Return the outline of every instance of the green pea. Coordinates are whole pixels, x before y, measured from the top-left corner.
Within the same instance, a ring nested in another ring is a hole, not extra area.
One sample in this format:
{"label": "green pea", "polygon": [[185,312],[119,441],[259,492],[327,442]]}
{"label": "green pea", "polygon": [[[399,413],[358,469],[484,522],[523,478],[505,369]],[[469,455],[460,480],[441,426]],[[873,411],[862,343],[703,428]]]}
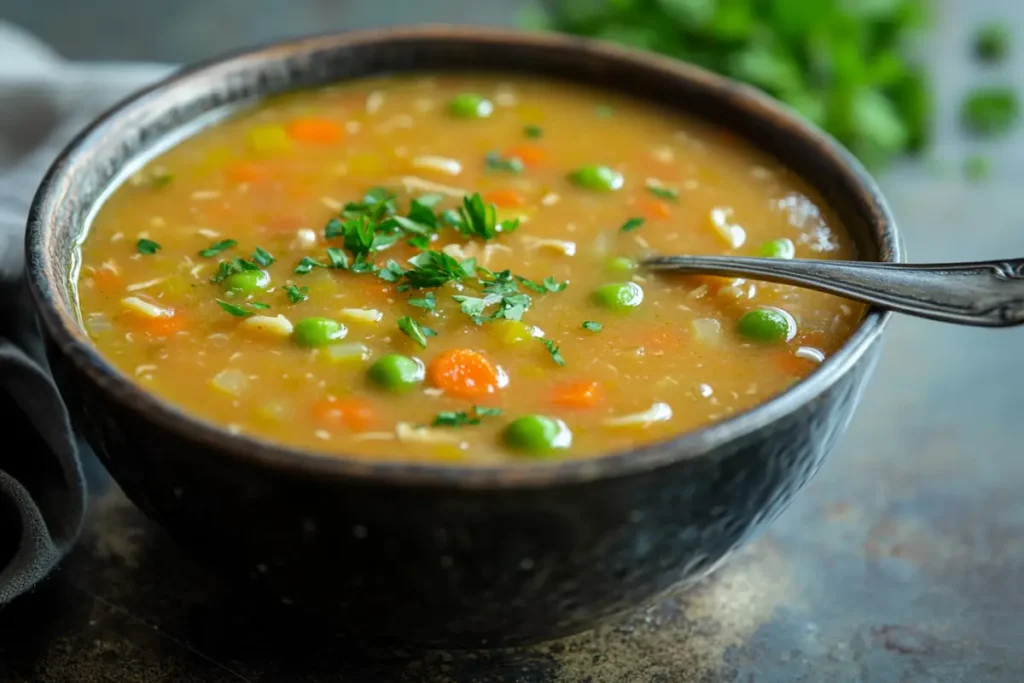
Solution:
{"label": "green pea", "polygon": [[782,238],[766,242],[759,250],[759,255],[765,257],[784,259],[793,259],[795,255],[795,246],[791,239],[785,238]]}
{"label": "green pea", "polygon": [[638,284],[630,282],[612,283],[603,285],[594,290],[593,298],[596,303],[610,310],[618,312],[625,312],[637,307],[642,303],[644,295],[643,289]]}
{"label": "green pea", "polygon": [[503,439],[508,446],[516,450],[535,456],[549,455],[555,450],[568,448],[572,442],[572,433],[563,421],[539,415],[528,415],[517,418],[507,425],[503,433]]}
{"label": "green pea", "polygon": [[772,307],[760,307],[745,314],[740,318],[737,328],[739,334],[749,339],[760,342],[772,343],[787,342],[795,336],[797,328],[794,318],[787,312],[781,309]]}
{"label": "green pea", "polygon": [[379,386],[390,391],[398,393],[408,391],[423,381],[425,374],[423,364],[417,360],[400,354],[392,353],[383,356],[373,363],[368,370],[370,380]]}
{"label": "green pea", "polygon": [[605,270],[612,273],[625,273],[633,271],[637,268],[637,262],[630,258],[623,256],[609,257],[605,262]]}
{"label": "green pea", "polygon": [[342,324],[332,319],[320,317],[310,317],[295,324],[292,335],[295,342],[299,345],[305,347],[319,347],[329,345],[344,338],[347,334],[347,328]]}
{"label": "green pea", "polygon": [[569,176],[569,180],[578,186],[592,191],[608,192],[620,189],[623,185],[624,181],[622,174],[606,166],[598,165],[588,165],[573,171]]}
{"label": "green pea", "polygon": [[229,291],[242,294],[251,294],[263,291],[267,288],[270,282],[270,278],[268,274],[261,270],[248,270],[232,274],[224,280],[224,286]]}
{"label": "green pea", "polygon": [[449,110],[455,117],[470,119],[479,119],[489,117],[492,113],[494,108],[491,101],[475,93],[460,93],[453,98],[449,103]]}

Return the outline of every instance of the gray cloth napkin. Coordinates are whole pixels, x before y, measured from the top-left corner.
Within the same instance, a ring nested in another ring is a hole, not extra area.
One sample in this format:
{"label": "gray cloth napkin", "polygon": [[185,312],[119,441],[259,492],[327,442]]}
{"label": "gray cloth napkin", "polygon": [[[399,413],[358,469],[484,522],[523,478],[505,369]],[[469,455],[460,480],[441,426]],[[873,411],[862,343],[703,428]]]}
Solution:
{"label": "gray cloth napkin", "polygon": [[74,435],[66,409],[50,375],[32,305],[24,283],[23,236],[28,207],[38,183],[52,159],[79,129],[106,107],[133,90],[168,73],[170,67],[154,64],[67,63],[44,45],[17,28],[0,21],[0,413],[5,428],[0,439],[0,606],[30,589],[52,569],[75,541],[83,518],[86,499],[80,456],[87,446]]}

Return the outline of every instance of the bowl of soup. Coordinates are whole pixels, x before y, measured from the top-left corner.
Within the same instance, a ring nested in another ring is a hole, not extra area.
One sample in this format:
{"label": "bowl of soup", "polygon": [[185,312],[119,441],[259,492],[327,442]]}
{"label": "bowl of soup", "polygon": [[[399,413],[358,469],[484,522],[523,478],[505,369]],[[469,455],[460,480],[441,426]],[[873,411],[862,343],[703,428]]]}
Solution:
{"label": "bowl of soup", "polygon": [[749,280],[654,275],[639,264],[653,254],[754,254],[785,258],[902,260],[892,219],[871,178],[835,142],[760,93],[688,65],[587,40],[493,30],[430,26],[309,38],[245,52],[186,69],[119,104],[79,135],[55,162],[33,202],[27,238],[30,278],[56,379],[82,433],[132,501],[200,557],[278,603],[327,615],[359,636],[438,646],[492,647],[539,641],[574,633],[700,579],[779,513],[813,474],[846,427],[876,358],[887,315],[826,294]]}

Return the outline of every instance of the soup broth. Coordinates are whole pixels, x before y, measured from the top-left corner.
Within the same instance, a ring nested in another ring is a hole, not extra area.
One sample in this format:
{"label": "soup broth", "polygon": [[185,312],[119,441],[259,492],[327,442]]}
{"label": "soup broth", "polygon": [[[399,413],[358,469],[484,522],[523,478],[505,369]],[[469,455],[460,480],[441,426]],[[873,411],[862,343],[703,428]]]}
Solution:
{"label": "soup broth", "polygon": [[225,429],[296,447],[357,458],[483,464],[595,456],[678,435],[753,407],[802,379],[845,342],[863,315],[862,307],[836,297],[786,286],[734,279],[671,276],[646,272],[636,262],[653,254],[736,254],[829,259],[855,257],[851,241],[828,206],[800,177],[728,131],[653,104],[561,82],[483,74],[447,74],[371,79],[280,97],[203,130],[152,160],[114,191],[99,211],[83,244],[77,285],[82,321],[104,357],[147,390]]}

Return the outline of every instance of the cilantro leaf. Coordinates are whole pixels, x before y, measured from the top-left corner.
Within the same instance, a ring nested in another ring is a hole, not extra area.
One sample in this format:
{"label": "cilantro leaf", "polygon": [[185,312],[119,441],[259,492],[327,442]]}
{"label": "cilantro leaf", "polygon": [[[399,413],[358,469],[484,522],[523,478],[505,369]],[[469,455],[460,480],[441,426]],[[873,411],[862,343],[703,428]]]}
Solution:
{"label": "cilantro leaf", "polygon": [[309,256],[305,256],[300,260],[299,264],[295,267],[294,272],[296,274],[307,274],[315,268],[326,268],[329,266]]}
{"label": "cilantro leaf", "polygon": [[474,406],[472,412],[460,411],[445,411],[438,414],[432,423],[433,427],[458,427],[481,424],[481,417],[490,416],[496,416],[502,413],[501,409]]}
{"label": "cilantro leaf", "polygon": [[514,157],[505,158],[495,151],[490,151],[485,158],[485,165],[487,170],[496,171],[506,171],[517,174],[523,173],[525,167],[521,159]]}
{"label": "cilantro leaf", "polygon": [[273,264],[276,259],[267,251],[257,246],[251,260],[262,267],[267,267]]}
{"label": "cilantro leaf", "polygon": [[410,298],[407,303],[410,305],[430,311],[435,310],[436,304],[435,294],[432,292],[426,292],[422,298]]}
{"label": "cilantro leaf", "polygon": [[237,317],[246,317],[254,315],[255,311],[269,309],[269,305],[259,302],[253,302],[246,304],[248,308],[218,299],[215,299],[216,303],[220,306],[221,309],[230,314]]}
{"label": "cilantro leaf", "polygon": [[644,225],[645,219],[641,217],[632,217],[623,223],[620,229],[623,232],[627,232],[635,230]]}
{"label": "cilantro leaf", "polygon": [[600,323],[593,321],[588,321],[582,322],[581,328],[593,332],[600,332],[603,327]]}
{"label": "cilantro leaf", "polygon": [[230,239],[226,239],[215,243],[209,247],[201,250],[197,253],[200,257],[207,258],[214,256],[219,253],[235,246],[237,246],[237,241]]}
{"label": "cilantro leaf", "polygon": [[548,351],[553,361],[559,366],[564,366],[565,362],[560,353],[560,348],[553,340],[542,338],[538,339],[541,341]]}
{"label": "cilantro leaf", "polygon": [[474,275],[476,271],[476,259],[470,259],[460,262],[441,251],[425,250],[408,261],[414,268],[405,271],[405,279],[412,288],[423,288],[438,287],[450,281],[458,281]]}
{"label": "cilantro leaf", "polygon": [[345,270],[349,268],[349,262],[347,254],[341,249],[334,247],[328,247],[327,252],[331,268]]}
{"label": "cilantro leaf", "polygon": [[559,282],[552,276],[548,276],[540,283],[533,282],[527,278],[520,276],[514,276],[519,283],[536,292],[541,293],[555,293],[563,291],[569,285],[568,281]]}
{"label": "cilantro leaf", "polygon": [[647,181],[646,188],[650,193],[659,198],[674,201],[678,200],[679,195],[679,191],[671,188],[666,187]]}
{"label": "cilantro leaf", "polygon": [[377,271],[377,276],[381,279],[388,282],[397,282],[402,278],[405,272],[401,266],[395,260],[388,260],[384,267]]}
{"label": "cilantro leaf", "polygon": [[526,125],[523,130],[526,136],[532,139],[537,139],[543,137],[543,130],[539,126],[530,124],[532,125]]}
{"label": "cilantro leaf", "polygon": [[504,220],[498,223],[496,207],[492,204],[485,203],[479,193],[475,193],[471,196],[463,197],[463,203],[457,214],[453,215],[446,212],[443,216],[445,221],[452,225],[464,235],[471,237],[478,237],[486,240],[494,238],[500,233],[509,233],[515,230],[519,224],[519,219]]}
{"label": "cilantro leaf", "polygon": [[213,284],[221,282],[231,275],[245,271],[251,271],[260,270],[259,266],[243,259],[238,257],[219,262],[218,271],[210,280]]}
{"label": "cilantro leaf", "polygon": [[298,287],[294,285],[286,285],[284,288],[290,302],[294,304],[301,302],[308,299],[308,287]]}

